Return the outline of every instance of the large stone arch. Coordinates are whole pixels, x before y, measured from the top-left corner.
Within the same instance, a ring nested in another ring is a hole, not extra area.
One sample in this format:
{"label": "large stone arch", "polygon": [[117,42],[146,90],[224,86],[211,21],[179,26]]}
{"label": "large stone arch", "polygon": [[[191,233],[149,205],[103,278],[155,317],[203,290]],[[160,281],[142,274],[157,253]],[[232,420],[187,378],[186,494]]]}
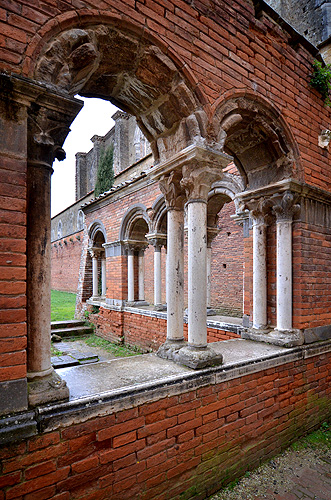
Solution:
{"label": "large stone arch", "polygon": [[96,97],[108,100],[125,111],[136,116],[138,125],[150,143],[156,161],[167,157],[197,141],[205,140],[207,135],[207,124],[208,104],[186,66],[167,47],[141,27],[127,23],[122,23],[116,18],[109,16],[101,16],[82,15],[79,20],[71,20],[69,28],[61,30],[61,24],[54,30],[54,23],[50,26],[50,30],[35,48],[36,56],[30,70],[30,77],[72,97],[76,94],[87,97]]}
{"label": "large stone arch", "polygon": [[218,147],[233,157],[236,166],[242,178],[245,189],[256,189],[289,178],[300,178],[301,172],[298,149],[287,123],[279,110],[264,98],[252,92],[245,91],[232,93],[216,103],[214,107],[214,129],[217,140]]}

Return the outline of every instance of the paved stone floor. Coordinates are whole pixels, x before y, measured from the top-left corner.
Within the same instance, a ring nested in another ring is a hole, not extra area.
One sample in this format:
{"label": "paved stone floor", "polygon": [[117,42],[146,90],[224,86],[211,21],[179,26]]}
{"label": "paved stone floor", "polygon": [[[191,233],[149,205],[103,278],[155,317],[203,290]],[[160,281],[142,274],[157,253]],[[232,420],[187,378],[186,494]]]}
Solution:
{"label": "paved stone floor", "polygon": [[331,500],[331,449],[323,445],[318,445],[296,450],[289,449],[240,480],[236,486],[231,489],[225,489],[211,497],[210,500]]}

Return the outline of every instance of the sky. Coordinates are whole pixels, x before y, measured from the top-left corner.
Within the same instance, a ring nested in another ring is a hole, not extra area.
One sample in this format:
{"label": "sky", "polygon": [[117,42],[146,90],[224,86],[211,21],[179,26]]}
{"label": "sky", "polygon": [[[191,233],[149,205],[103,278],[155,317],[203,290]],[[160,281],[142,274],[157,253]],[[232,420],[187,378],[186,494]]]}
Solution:
{"label": "sky", "polygon": [[54,172],[52,176],[51,187],[51,216],[54,216],[76,201],[75,200],[75,154],[78,152],[87,152],[94,146],[90,140],[93,135],[105,135],[114,124],[114,121],[110,118],[118,109],[109,102],[100,99],[76,97],[84,101],[84,106],[72,124],[71,129],[63,146],[66,153],[66,159],[60,162],[55,160],[53,166]]}

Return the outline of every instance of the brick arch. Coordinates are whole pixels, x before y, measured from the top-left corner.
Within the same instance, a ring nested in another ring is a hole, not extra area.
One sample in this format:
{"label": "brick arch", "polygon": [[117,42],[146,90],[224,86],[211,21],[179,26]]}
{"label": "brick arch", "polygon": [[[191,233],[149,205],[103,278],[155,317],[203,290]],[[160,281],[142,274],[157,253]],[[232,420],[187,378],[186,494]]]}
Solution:
{"label": "brick arch", "polygon": [[263,97],[252,92],[244,91],[238,91],[228,94],[214,104],[213,122],[214,132],[219,147],[232,156],[243,181],[245,189],[255,189],[289,178],[300,178],[302,174],[299,151],[290,129],[279,109]]}
{"label": "brick arch", "polygon": [[214,183],[211,190],[208,195],[207,216],[207,223],[208,227],[212,227],[217,226],[218,214],[225,204],[234,201],[236,212],[238,209],[238,202],[236,199],[236,195],[243,191],[244,187],[241,179],[238,175],[234,175],[229,173],[225,173],[221,181]]}
{"label": "brick arch", "polygon": [[167,210],[164,197],[165,196],[161,195],[156,199],[152,207],[153,217],[153,232],[161,234],[167,234]]}
{"label": "brick arch", "polygon": [[49,30],[44,26],[42,39],[32,41],[27,52],[30,58],[29,76],[35,79],[72,96],[78,94],[87,97],[98,97],[108,100],[125,111],[136,116],[138,125],[150,143],[156,162],[176,152],[197,141],[206,140],[208,127],[207,118],[210,114],[208,102],[188,67],[170,50],[169,46],[139,24],[121,20],[115,15],[84,10],[81,16],[67,14],[47,23]]}
{"label": "brick arch", "polygon": [[145,235],[150,232],[151,228],[151,222],[146,210],[146,207],[142,204],[138,203],[130,207],[126,212],[123,217],[120,228],[119,235],[119,241],[132,240],[145,240]]}
{"label": "brick arch", "polygon": [[103,224],[100,220],[95,220],[89,227],[88,229],[89,245],[91,247],[97,239],[100,239],[100,235],[102,235],[105,244],[107,241],[107,235],[106,230]]}

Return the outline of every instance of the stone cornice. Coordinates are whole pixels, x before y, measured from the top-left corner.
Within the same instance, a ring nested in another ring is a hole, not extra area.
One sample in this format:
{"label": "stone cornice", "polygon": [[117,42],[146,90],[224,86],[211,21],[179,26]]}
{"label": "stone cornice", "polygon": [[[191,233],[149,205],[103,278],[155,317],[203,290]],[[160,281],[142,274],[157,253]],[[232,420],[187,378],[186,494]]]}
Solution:
{"label": "stone cornice", "polygon": [[331,205],[331,193],[322,189],[310,185],[294,179],[287,179],[270,185],[253,190],[244,191],[235,197],[240,203],[244,203],[254,199],[283,194],[287,191],[289,191],[300,196]]}

